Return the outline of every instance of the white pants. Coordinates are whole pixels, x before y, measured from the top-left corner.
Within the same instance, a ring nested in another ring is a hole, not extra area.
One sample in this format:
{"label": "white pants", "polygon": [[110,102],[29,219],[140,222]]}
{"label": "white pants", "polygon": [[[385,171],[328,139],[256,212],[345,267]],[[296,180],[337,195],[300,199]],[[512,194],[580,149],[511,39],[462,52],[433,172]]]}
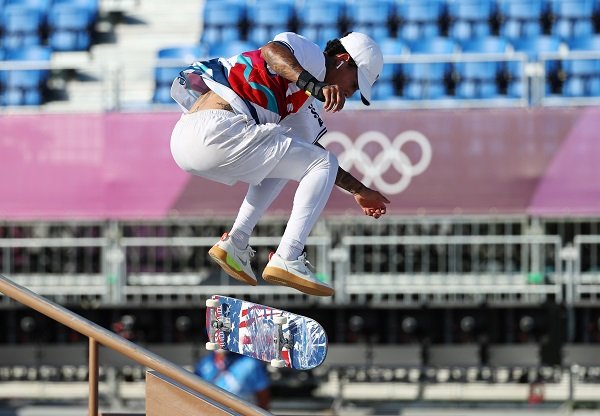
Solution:
{"label": "white pants", "polygon": [[302,249],[310,232],[327,202],[337,174],[338,163],[334,155],[318,146],[293,138],[293,133],[278,125],[272,124],[256,125],[244,116],[221,110],[205,110],[183,115],[175,127],[171,139],[171,150],[176,163],[187,172],[226,184],[232,184],[238,181],[249,182],[250,186],[233,227],[249,235],[266,210],[290,179],[299,182],[294,198],[292,212],[277,252],[296,252]]}

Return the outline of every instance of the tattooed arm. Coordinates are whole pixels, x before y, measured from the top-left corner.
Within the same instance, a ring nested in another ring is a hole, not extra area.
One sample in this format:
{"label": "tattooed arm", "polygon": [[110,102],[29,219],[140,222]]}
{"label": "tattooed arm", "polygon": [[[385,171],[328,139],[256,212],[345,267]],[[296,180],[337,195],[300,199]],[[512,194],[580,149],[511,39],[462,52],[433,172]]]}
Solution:
{"label": "tattooed arm", "polygon": [[[386,213],[386,203],[390,202],[387,198],[380,193],[367,187],[342,168],[338,168],[336,179],[336,185],[345,190],[353,194],[354,198],[365,214],[377,218]],[[267,44],[261,48],[261,55],[270,67],[270,69],[284,78],[292,82],[298,83],[298,78],[306,71],[300,64],[290,49],[282,43],[275,41]],[[343,106],[345,101],[345,97],[340,91],[337,85],[326,85],[322,88],[325,99],[324,104],[325,111],[335,111],[340,110]],[[326,67],[331,68],[329,57],[326,57]]]}
{"label": "tattooed arm", "polygon": [[[345,103],[346,98],[339,86],[327,84],[319,81],[302,66],[288,47],[280,42],[274,41],[268,43],[261,48],[261,56],[267,63],[270,69],[279,75],[288,80],[295,83],[309,95],[314,96],[324,103],[323,107],[325,111],[338,111],[342,109]],[[325,56],[326,68],[331,67],[331,58]]]}
{"label": "tattooed arm", "polygon": [[[367,187],[351,174],[340,167],[338,167],[335,184],[339,187],[351,193],[354,197],[356,202],[362,209],[365,214],[377,218],[386,213],[386,204],[390,202],[383,194]],[[317,146],[324,148],[318,143],[316,143]]]}
{"label": "tattooed arm", "polygon": [[294,55],[287,46],[279,42],[270,42],[260,49],[262,58],[267,62],[271,70],[288,80],[292,82],[296,82],[301,73],[305,70],[300,64]]}

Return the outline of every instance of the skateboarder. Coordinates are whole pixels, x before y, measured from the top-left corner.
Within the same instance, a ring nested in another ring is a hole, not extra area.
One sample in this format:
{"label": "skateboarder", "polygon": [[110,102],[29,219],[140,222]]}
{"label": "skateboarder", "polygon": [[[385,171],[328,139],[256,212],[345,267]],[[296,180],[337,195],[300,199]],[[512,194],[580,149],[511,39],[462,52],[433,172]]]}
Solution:
{"label": "skateboarder", "polygon": [[249,189],[230,232],[224,234],[209,253],[230,276],[252,285],[258,284],[250,263],[255,252],[248,244],[255,225],[289,180],[299,182],[288,223],[276,252],[271,254],[262,276],[266,281],[295,288],[309,294],[331,297],[334,288],[317,278],[304,252],[305,242],[327,201],[334,184],[350,192],[365,214],[377,218],[386,213],[387,198],[375,190],[368,188],[339,166],[335,156],[317,144],[327,130],[312,99],[322,100],[324,111],[335,113],[343,109],[346,99],[359,90],[364,104],[370,105],[372,86],[381,73],[383,62],[381,50],[371,38],[361,33],[353,32],[329,42],[323,52],[316,44],[297,34],[286,31],[258,50],[244,52],[233,57],[197,62],[183,71],[173,84],[172,95],[184,112],[173,131],[171,139],[171,150],[176,163],[187,172],[229,185],[241,181],[249,184]]}

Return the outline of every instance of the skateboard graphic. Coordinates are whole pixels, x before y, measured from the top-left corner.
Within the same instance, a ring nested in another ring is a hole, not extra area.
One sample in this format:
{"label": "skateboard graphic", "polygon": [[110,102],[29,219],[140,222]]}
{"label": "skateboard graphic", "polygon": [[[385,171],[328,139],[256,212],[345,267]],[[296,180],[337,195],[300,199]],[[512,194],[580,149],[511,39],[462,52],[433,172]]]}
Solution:
{"label": "skateboard graphic", "polygon": [[321,325],[313,319],[274,308],[225,296],[215,295],[206,300],[206,325],[209,341],[205,344],[208,350],[223,349],[250,357],[268,362],[275,367],[288,367],[301,370],[307,370],[319,366],[325,359],[327,352],[327,336]]}

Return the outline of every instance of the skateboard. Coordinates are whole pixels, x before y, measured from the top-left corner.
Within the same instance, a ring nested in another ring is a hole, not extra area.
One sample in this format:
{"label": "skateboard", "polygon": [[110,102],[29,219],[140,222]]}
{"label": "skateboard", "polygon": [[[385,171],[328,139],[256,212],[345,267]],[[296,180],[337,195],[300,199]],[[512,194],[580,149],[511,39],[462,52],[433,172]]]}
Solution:
{"label": "skateboard", "polygon": [[328,341],[326,333],[319,323],[310,318],[274,308],[225,296],[215,295],[206,300],[206,326],[209,340],[206,344],[206,350],[214,350],[223,349],[250,357],[268,362],[273,366],[279,368],[286,367],[302,370],[306,370],[318,367],[326,358]]}

